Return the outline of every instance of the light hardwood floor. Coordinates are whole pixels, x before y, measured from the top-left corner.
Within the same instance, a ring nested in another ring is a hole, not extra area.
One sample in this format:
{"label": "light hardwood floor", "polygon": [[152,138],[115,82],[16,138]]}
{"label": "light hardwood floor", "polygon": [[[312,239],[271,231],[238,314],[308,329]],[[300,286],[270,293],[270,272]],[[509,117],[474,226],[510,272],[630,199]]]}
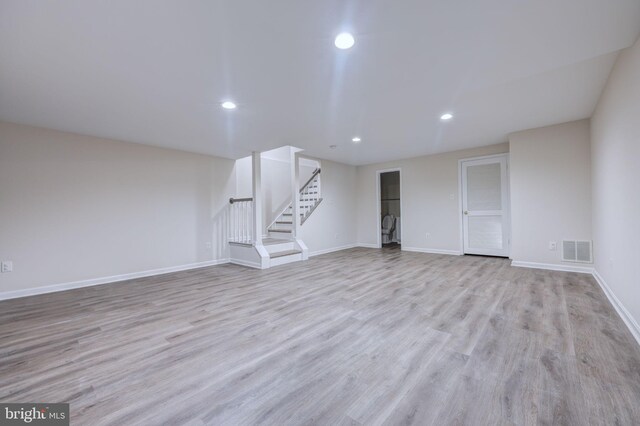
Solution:
{"label": "light hardwood floor", "polygon": [[70,402],[72,425],[199,424],[358,424],[482,425],[515,424],[630,425],[640,423],[640,349],[593,279],[588,275],[513,268],[506,259],[419,254],[393,250],[353,249],[316,257],[306,262],[261,271],[226,265],[16,300],[0,302],[0,402]]}

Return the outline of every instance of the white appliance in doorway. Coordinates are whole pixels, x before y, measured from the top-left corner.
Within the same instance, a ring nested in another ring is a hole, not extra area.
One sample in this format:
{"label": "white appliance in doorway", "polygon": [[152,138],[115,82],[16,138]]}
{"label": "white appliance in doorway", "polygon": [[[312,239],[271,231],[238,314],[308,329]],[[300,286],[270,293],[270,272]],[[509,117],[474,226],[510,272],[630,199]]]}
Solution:
{"label": "white appliance in doorway", "polygon": [[510,251],[510,212],[508,166],[508,154],[500,154],[491,156],[460,160],[461,179],[462,235],[464,254],[472,254],[509,257]]}

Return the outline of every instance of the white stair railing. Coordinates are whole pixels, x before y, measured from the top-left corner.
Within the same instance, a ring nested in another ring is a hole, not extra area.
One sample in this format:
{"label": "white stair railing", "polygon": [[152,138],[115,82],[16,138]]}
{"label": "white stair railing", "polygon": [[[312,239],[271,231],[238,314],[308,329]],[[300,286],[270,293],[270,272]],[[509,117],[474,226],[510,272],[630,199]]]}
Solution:
{"label": "white stair railing", "polygon": [[300,206],[301,224],[303,224],[322,200],[321,195],[321,181],[320,177],[321,169],[319,168],[315,170],[310,178],[300,190]]}
{"label": "white stair railing", "polygon": [[251,244],[254,242],[253,217],[253,211],[254,205],[253,198],[230,198],[229,203],[229,223],[228,238],[229,242],[245,244]]}
{"label": "white stair railing", "polygon": [[[321,193],[321,181],[320,177],[321,169],[319,168],[314,171],[312,175],[303,186],[299,189],[299,198],[300,202],[299,206],[300,224],[302,225],[310,216],[322,200]],[[268,231],[273,232],[290,233],[293,225],[293,205],[289,204],[276,218],[268,227]]]}

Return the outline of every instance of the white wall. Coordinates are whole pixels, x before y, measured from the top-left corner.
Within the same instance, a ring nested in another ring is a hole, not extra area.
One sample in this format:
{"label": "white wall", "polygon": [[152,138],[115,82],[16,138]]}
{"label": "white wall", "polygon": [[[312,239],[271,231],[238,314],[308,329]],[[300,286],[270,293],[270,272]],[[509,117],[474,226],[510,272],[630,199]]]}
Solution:
{"label": "white wall", "polygon": [[235,161],[235,168],[236,188],[233,197],[236,198],[249,198],[253,196],[252,187],[252,157],[248,156]]}
{"label": "white wall", "polygon": [[267,228],[291,202],[291,161],[284,161],[273,159],[263,157],[261,161],[261,170],[263,218],[264,234]]}
{"label": "white wall", "polygon": [[[401,168],[402,249],[408,249],[429,251],[460,252],[460,242],[458,192],[458,159],[508,152],[508,144],[504,143],[485,147],[458,151],[357,167],[357,210],[358,214],[357,233],[358,243],[374,247],[377,243],[379,230],[377,216],[377,176],[376,171],[394,168]],[[431,234],[428,239],[426,233]]]}
{"label": "white wall", "polygon": [[357,210],[357,201],[355,195],[357,191],[356,178],[356,167],[327,160],[321,160],[321,190],[323,201],[299,229],[298,237],[302,239],[309,249],[310,256],[324,252],[355,245],[357,238],[356,224],[360,219],[354,214]]}
{"label": "white wall", "polygon": [[225,232],[224,214],[235,187],[234,162],[230,160],[25,126],[0,122],[0,260],[13,260],[14,272],[0,274],[0,293],[10,291],[178,266],[227,258],[227,247],[223,236]]}
{"label": "white wall", "polygon": [[595,265],[597,271],[636,322],[640,322],[640,223],[638,217],[640,207],[640,40],[635,45],[621,52],[591,121],[592,147],[591,151],[593,191],[593,230]]}
{"label": "white wall", "polygon": [[[562,263],[561,239],[591,240],[591,190],[590,167],[590,138],[589,119],[552,126],[522,131],[509,135],[510,147],[510,174],[512,217],[512,238],[511,257],[515,261],[558,265]],[[552,240],[557,243],[557,250],[549,251],[549,244]],[[580,264],[566,263],[567,265],[584,266]]]}

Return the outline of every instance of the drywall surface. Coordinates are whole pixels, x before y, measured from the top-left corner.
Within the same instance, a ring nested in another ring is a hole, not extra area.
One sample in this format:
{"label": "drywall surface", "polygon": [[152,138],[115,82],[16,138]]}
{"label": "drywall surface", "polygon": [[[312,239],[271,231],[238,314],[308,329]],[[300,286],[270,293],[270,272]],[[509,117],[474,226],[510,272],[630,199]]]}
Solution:
{"label": "drywall surface", "polygon": [[153,270],[228,258],[225,215],[229,199],[235,187],[234,161],[215,157],[97,138],[14,124],[0,122],[0,260],[13,260],[13,272],[0,274],[0,292],[4,292]]}
{"label": "drywall surface", "polygon": [[593,230],[595,269],[634,319],[636,326],[640,320],[640,271],[638,263],[640,259],[640,222],[638,218],[640,205],[640,40],[633,46],[622,51],[619,56],[591,121],[592,147],[591,155],[593,191]]}
{"label": "drywall surface", "polygon": [[[512,217],[512,245],[511,256],[514,261],[561,265],[586,266],[582,264],[562,262],[561,240],[591,240],[591,215],[590,136],[589,119],[552,126],[522,131],[510,135],[510,174]],[[549,242],[556,242],[557,250],[549,250]]]}

